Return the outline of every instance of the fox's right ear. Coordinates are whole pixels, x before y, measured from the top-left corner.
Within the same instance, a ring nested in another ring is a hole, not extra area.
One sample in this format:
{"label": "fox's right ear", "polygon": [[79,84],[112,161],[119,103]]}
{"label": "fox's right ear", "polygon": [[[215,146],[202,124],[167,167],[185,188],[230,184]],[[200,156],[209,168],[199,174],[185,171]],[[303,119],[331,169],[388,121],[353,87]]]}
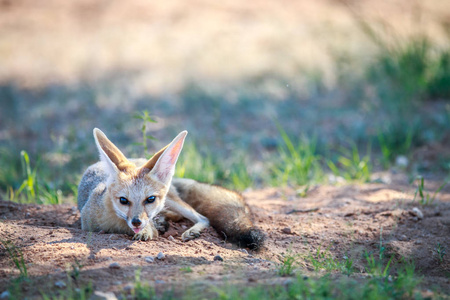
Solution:
{"label": "fox's right ear", "polygon": [[183,131],[168,145],[159,151],[144,165],[141,168],[144,173],[149,173],[150,176],[154,176],[158,180],[162,182],[167,185],[169,185],[172,179],[175,170],[175,166],[183,146],[187,131]]}
{"label": "fox's right ear", "polygon": [[95,140],[100,156],[100,160],[106,164],[108,169],[107,171],[110,175],[115,174],[121,171],[125,171],[131,164],[123,154],[106,136],[102,131],[97,128],[94,128],[93,132]]}

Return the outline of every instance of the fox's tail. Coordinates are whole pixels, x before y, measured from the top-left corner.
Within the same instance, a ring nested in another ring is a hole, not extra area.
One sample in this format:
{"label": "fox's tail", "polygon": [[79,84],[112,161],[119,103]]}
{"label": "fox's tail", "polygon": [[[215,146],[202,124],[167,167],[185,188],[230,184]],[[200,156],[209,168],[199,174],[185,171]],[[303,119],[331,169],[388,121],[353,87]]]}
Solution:
{"label": "fox's tail", "polygon": [[190,205],[198,212],[208,218],[211,225],[216,231],[228,241],[235,243],[241,247],[247,247],[254,250],[259,250],[263,245],[265,238],[265,234],[259,229],[254,226],[250,216],[250,211],[243,198],[240,194],[221,187],[197,182],[190,179],[182,179],[174,178],[172,183],[176,188],[181,198]]}

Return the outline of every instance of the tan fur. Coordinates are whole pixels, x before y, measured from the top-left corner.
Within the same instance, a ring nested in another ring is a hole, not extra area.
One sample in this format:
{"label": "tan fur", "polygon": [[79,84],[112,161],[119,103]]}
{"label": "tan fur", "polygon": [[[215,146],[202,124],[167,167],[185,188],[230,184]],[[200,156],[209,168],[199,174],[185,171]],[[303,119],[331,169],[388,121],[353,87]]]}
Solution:
{"label": "tan fur", "polygon": [[[211,224],[222,236],[238,242],[243,240],[244,246],[254,244],[255,249],[260,247],[265,236],[260,230],[255,230],[249,217],[249,211],[241,195],[232,191],[219,187],[201,183],[188,179],[172,178],[176,162],[183,145],[186,132],[181,133],[168,145],[156,153],[150,160],[138,159],[127,159],[113,143],[99,129],[94,129],[94,135],[100,155],[101,161],[89,167],[84,174],[79,186],[78,201],[78,206],[81,212],[82,229],[90,231],[101,231],[113,233],[122,233],[134,235],[133,239],[140,239],[144,240],[156,238],[158,234],[152,219],[160,212],[175,221],[186,218],[192,221],[194,225],[183,233],[182,239],[186,241],[198,237],[203,229]],[[156,200],[150,204],[145,201],[151,196],[156,196]],[[126,204],[121,203],[121,198],[126,198]]]}
{"label": "tan fur", "polygon": [[[164,209],[165,205],[169,206],[173,212],[189,219],[196,223],[182,235],[184,241],[197,237],[203,229],[209,225],[208,220],[199,214],[178,197],[176,191],[170,188],[174,166],[181,151],[186,133],[182,133],[170,144],[159,151],[148,161],[142,159],[128,160],[112,142],[100,130],[94,129],[94,135],[100,154],[101,161],[89,167],[83,176],[79,186],[78,206],[81,212],[82,228],[83,230],[133,234],[133,230],[138,230],[138,233],[134,234],[134,239],[152,239],[158,235],[153,222],[153,218]],[[151,196],[155,196],[156,200],[152,203],[146,204],[145,200]],[[143,225],[137,227],[132,224],[135,218]],[[121,196],[127,200],[129,204],[125,205],[120,203]]]}
{"label": "tan fur", "polygon": [[243,197],[239,194],[233,191],[217,186],[200,183],[190,179],[182,179],[174,178],[172,184],[177,190],[181,198],[198,212],[206,217],[210,220],[210,224],[220,233],[226,235],[225,232],[242,232],[248,230],[253,227],[252,221],[249,217],[249,209],[245,203]]}

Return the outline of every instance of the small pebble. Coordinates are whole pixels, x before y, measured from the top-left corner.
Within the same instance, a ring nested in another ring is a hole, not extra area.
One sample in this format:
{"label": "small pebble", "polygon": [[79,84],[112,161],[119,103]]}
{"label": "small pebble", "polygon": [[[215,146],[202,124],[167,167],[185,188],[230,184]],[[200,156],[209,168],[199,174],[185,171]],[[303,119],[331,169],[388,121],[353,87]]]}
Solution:
{"label": "small pebble", "polygon": [[158,253],[156,258],[159,260],[163,260],[165,257],[164,253],[160,252]]}
{"label": "small pebble", "polygon": [[171,235],[169,235],[168,240],[173,241],[175,241],[174,237]]}
{"label": "small pebble", "polygon": [[154,257],[150,256],[146,256],[148,257],[145,257],[145,261],[148,263],[153,263],[154,261]]}
{"label": "small pebble", "polygon": [[134,288],[134,285],[131,283],[127,284],[125,287],[124,285],[123,291],[127,292],[131,292]]}
{"label": "small pebble", "polygon": [[409,162],[408,158],[405,156],[401,155],[396,157],[395,164],[399,167],[406,168],[408,166]]}
{"label": "small pebble", "polygon": [[223,261],[223,259],[220,255],[216,255],[215,257],[214,255],[214,261]]}
{"label": "small pebble", "polygon": [[416,207],[415,207],[409,212],[414,216],[416,216],[419,220],[423,219],[424,216],[421,210]]}
{"label": "small pebble", "polygon": [[242,252],[248,255],[249,254],[247,250],[245,249],[238,249],[238,251]]}
{"label": "small pebble", "polygon": [[55,281],[55,286],[62,289],[63,288],[67,287],[66,286],[65,282],[61,281],[57,281],[56,283]]}
{"label": "small pebble", "polygon": [[110,269],[120,269],[121,267],[119,263],[115,262],[113,264],[112,262],[109,266]]}
{"label": "small pebble", "polygon": [[281,230],[281,231],[286,234],[292,234],[291,228],[290,227],[286,227]]}
{"label": "small pebble", "polygon": [[408,240],[407,236],[403,234],[404,235],[401,235],[397,238],[401,241],[407,241]]}
{"label": "small pebble", "polygon": [[115,300],[119,299],[115,296],[115,294],[111,292],[107,292],[95,291],[91,297],[88,299],[93,300]]}

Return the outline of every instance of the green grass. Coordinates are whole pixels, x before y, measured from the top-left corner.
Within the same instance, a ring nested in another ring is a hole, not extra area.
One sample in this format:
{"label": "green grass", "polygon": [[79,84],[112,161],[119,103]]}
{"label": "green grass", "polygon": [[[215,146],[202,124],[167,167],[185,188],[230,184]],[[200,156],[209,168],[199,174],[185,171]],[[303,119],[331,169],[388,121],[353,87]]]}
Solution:
{"label": "green grass", "polygon": [[446,250],[445,246],[438,242],[434,249],[434,253],[436,254],[438,262],[441,264],[443,263],[445,255],[446,255]]}
{"label": "green grass", "polygon": [[132,291],[132,295],[134,299],[138,300],[151,299],[155,298],[155,290],[146,283],[142,281],[140,277],[141,273],[141,269],[137,269],[135,273],[135,277],[134,288]]}
{"label": "green grass", "polygon": [[274,186],[284,186],[288,184],[296,186],[310,184],[308,183],[319,181],[324,174],[320,162],[321,158],[316,149],[317,143],[316,139],[310,140],[303,138],[296,142],[290,137],[282,127],[278,125],[278,129],[282,139],[283,143],[278,149],[277,158],[270,169],[271,173],[270,184]]}
{"label": "green grass", "polygon": [[234,161],[231,166],[228,183],[224,185],[232,189],[242,190],[241,191],[253,186],[255,181],[259,179],[255,174],[251,174],[249,170],[250,170],[250,163],[244,154],[236,155]]}
{"label": "green grass", "polygon": [[278,275],[283,276],[289,276],[293,274],[295,269],[298,265],[298,255],[294,255],[291,253],[289,253],[283,257],[277,271]]}
{"label": "green grass", "polygon": [[447,183],[444,183],[440,186],[438,188],[433,194],[426,193],[425,191],[424,182],[424,178],[420,176],[418,179],[419,182],[415,193],[414,196],[413,202],[415,202],[418,196],[418,203],[423,206],[426,205],[432,205],[435,200],[437,195],[444,187]]}
{"label": "green grass", "polygon": [[80,287],[76,287],[70,280],[68,286],[61,291],[52,293],[42,292],[41,291],[41,295],[44,300],[86,300],[91,299],[94,292],[94,289],[92,283],[89,283]]}
{"label": "green grass", "polygon": [[193,271],[191,267],[187,266],[188,267],[184,267],[180,268],[180,271],[184,273],[192,273]]}
{"label": "green grass", "polygon": [[193,142],[187,142],[184,147],[176,166],[175,175],[176,177],[189,178],[206,183],[217,183],[224,180],[226,171],[219,159],[211,154],[202,154]]}
{"label": "green grass", "polygon": [[397,156],[402,155],[406,155],[410,152],[414,135],[415,137],[414,127],[410,128],[409,126],[401,126],[395,127],[391,125],[384,130],[379,130],[377,136],[382,156],[382,164],[385,169],[388,169],[392,164]]}
{"label": "green grass", "polygon": [[24,279],[28,277],[28,272],[27,267],[24,260],[23,255],[20,249],[21,248],[16,247],[11,241],[0,241],[15,266],[19,271],[20,275],[19,276],[20,279]]}
{"label": "green grass", "polygon": [[[423,108],[434,106],[429,100],[448,100],[450,96],[450,51],[448,47],[438,46],[426,37],[397,38],[376,30],[362,21],[359,26],[377,46],[376,54],[366,56],[366,62],[354,61],[362,71],[359,81],[348,80],[362,92],[355,95],[339,86],[323,90],[315,97],[340,92],[349,98],[356,97],[360,104],[353,107],[351,102],[330,109],[311,95],[303,104],[301,89],[292,87],[288,92],[274,95],[269,83],[284,89],[289,78],[268,74],[249,79],[232,87],[228,95],[206,84],[188,83],[180,93],[180,106],[174,106],[162,99],[155,99],[151,112],[160,111],[162,119],[170,115],[170,120],[183,120],[179,123],[170,121],[166,127],[188,127],[196,140],[187,142],[176,168],[176,176],[192,178],[204,182],[217,184],[241,191],[249,187],[280,186],[305,186],[323,182],[329,172],[348,181],[368,182],[372,171],[380,166],[388,170],[400,154],[410,158],[412,170],[419,168],[411,155],[416,147],[434,141],[440,142],[447,136],[450,117],[450,107],[433,110],[433,115]],[[5,198],[20,202],[53,204],[60,203],[64,197],[73,194],[73,186],[86,167],[97,158],[92,138],[86,134],[87,128],[72,124],[46,140],[36,148],[29,145],[4,144],[0,150],[0,189]],[[114,97],[128,89],[123,86],[111,89],[117,82],[112,79],[97,86],[85,83],[77,87],[60,87],[52,92],[51,87],[37,95],[14,86],[13,93],[7,92],[11,102],[15,100],[24,102],[36,96],[38,104],[60,96],[67,101],[75,96],[86,96],[95,103],[97,98]],[[132,113],[148,102],[131,99],[132,105],[124,111],[112,109],[106,122],[117,132],[133,132],[133,126],[139,128],[135,136],[122,136],[128,144],[142,146],[146,153],[148,140],[155,138],[147,133],[155,120],[148,110]],[[347,111],[350,117],[362,114],[365,119],[360,126],[342,125],[341,119],[347,117]],[[251,126],[263,126],[261,135],[252,133],[254,129],[244,125],[260,118],[266,120],[266,125],[256,122]],[[55,166],[47,163],[52,155],[66,157],[68,161]],[[331,132],[324,132],[320,125],[330,118],[331,126],[337,125]],[[86,111],[81,104],[79,114],[97,115],[102,110],[94,109]],[[350,147],[329,150],[332,146],[350,142]],[[92,129],[93,125],[82,118],[79,123]],[[279,132],[274,136],[268,134],[275,126]],[[447,171],[447,163],[437,164]],[[19,156],[17,149],[28,149]],[[133,116],[139,123],[128,122]],[[373,152],[365,148],[374,144]],[[206,140],[211,144],[205,145],[198,142]],[[269,122],[275,118],[281,124]],[[209,127],[206,131],[195,129]],[[324,152],[333,154],[326,158]],[[298,122],[303,117],[306,121]]]}
{"label": "green grass", "polygon": [[71,264],[71,269],[72,270],[68,271],[68,275],[74,280],[77,281],[80,277],[81,272],[80,274],[81,269],[84,267],[76,258],[74,262],[74,263]]}
{"label": "green grass", "polygon": [[371,174],[373,167],[370,158],[370,147],[368,147],[367,154],[362,158],[356,144],[352,144],[350,149],[341,147],[340,154],[337,159],[337,164],[331,160],[327,160],[328,166],[335,176],[343,177],[346,181],[350,181],[369,182]]}
{"label": "green grass", "polygon": [[[135,278],[133,291],[132,289],[131,294],[132,299],[139,300],[150,300],[148,299],[157,300],[163,300],[176,299],[173,295],[173,289],[166,290],[162,295],[157,295],[154,288],[150,286],[147,282],[141,280],[141,269],[137,269],[135,273]],[[189,297],[184,298],[189,300]]]}
{"label": "green grass", "polygon": [[217,184],[236,190],[243,190],[253,185],[255,179],[254,175],[250,174],[249,169],[250,164],[246,158],[246,156],[240,152],[232,154],[225,159],[223,159],[216,155],[209,153],[204,153],[198,149],[194,142],[187,142],[184,147],[181,155],[176,167],[175,174],[176,177],[187,178],[193,179],[204,183]]}
{"label": "green grass", "polygon": [[7,191],[7,198],[11,201],[22,203],[53,204],[62,204],[63,192],[52,184],[39,179],[38,166],[39,162],[32,168],[30,157],[26,151],[22,150],[20,153],[21,158],[22,176],[23,179],[18,188],[14,189],[12,186],[8,186]]}
{"label": "green grass", "polygon": [[384,31],[377,31],[377,29],[361,19],[358,19],[360,28],[374,43],[378,49],[367,69],[367,74],[369,82],[374,86],[378,94],[379,99],[386,105],[391,107],[395,106],[396,111],[401,108],[410,109],[412,105],[417,104],[422,101],[437,99],[450,99],[450,49],[447,47],[442,48],[437,46],[424,34],[417,34],[408,38],[403,38],[395,36]]}
{"label": "green grass", "polygon": [[21,183],[22,185],[23,177],[21,165],[21,157],[9,149],[5,148],[0,148],[0,189],[6,193],[7,192],[11,193],[11,188],[16,185],[19,186]]}
{"label": "green grass", "polygon": [[27,152],[22,150],[20,154],[22,159],[22,169],[24,172],[24,176],[25,178],[20,186],[18,190],[12,193],[12,197],[10,200],[14,201],[17,196],[17,198],[23,193],[28,202],[32,202],[37,200],[38,188],[39,188],[37,182],[36,177],[36,173],[37,167],[33,170],[30,165],[30,161],[29,156]]}
{"label": "green grass", "polygon": [[306,258],[306,259],[313,267],[315,271],[324,270],[328,272],[331,271],[339,271],[344,274],[349,275],[354,272],[353,267],[353,260],[345,255],[343,262],[338,260],[330,253],[328,249],[322,250],[320,246],[313,255],[311,252]]}
{"label": "green grass", "polygon": [[393,258],[393,257],[390,258],[386,264],[384,264],[382,259],[376,259],[373,253],[365,252],[365,254],[364,254],[367,264],[366,268],[366,272],[375,276],[381,277],[385,277],[388,276]]}
{"label": "green grass", "polygon": [[142,124],[141,129],[142,138],[142,142],[138,143],[134,143],[135,145],[139,145],[144,147],[144,153],[148,153],[148,147],[147,140],[153,140],[157,139],[153,136],[147,134],[147,130],[150,124],[158,122],[152,118],[149,114],[148,110],[143,110],[145,111],[135,113],[134,118],[140,120],[141,120]]}
{"label": "green grass", "polygon": [[367,278],[350,278],[346,277],[338,279],[334,278],[329,275],[315,278],[302,275],[297,276],[293,281],[285,285],[260,285],[253,287],[242,288],[234,286],[229,286],[222,290],[217,292],[217,296],[211,299],[225,300],[238,299],[289,299],[352,299],[356,300],[365,299],[373,300],[386,299],[402,299],[414,297],[420,297],[420,293],[416,289],[421,280],[415,277],[413,268],[407,268],[398,272],[398,275],[390,279],[377,277]]}
{"label": "green grass", "polygon": [[[366,274],[355,273],[352,259],[346,258],[341,263],[331,255],[328,250],[322,251],[318,249],[315,255],[310,255],[305,259],[313,264],[315,271],[323,270],[334,273],[323,276],[306,276],[299,274],[287,284],[259,285],[251,287],[245,287],[233,285],[228,285],[220,289],[215,289],[216,297],[211,298],[220,300],[235,299],[354,299],[407,299],[421,297],[418,287],[421,282],[421,277],[416,275],[414,263],[401,259],[401,264],[397,265],[395,273],[393,269],[393,258],[384,262],[384,249],[381,242],[378,256],[366,253]],[[278,275],[293,276],[292,267],[300,256],[287,255],[277,271]],[[338,276],[339,272],[348,276]]]}

